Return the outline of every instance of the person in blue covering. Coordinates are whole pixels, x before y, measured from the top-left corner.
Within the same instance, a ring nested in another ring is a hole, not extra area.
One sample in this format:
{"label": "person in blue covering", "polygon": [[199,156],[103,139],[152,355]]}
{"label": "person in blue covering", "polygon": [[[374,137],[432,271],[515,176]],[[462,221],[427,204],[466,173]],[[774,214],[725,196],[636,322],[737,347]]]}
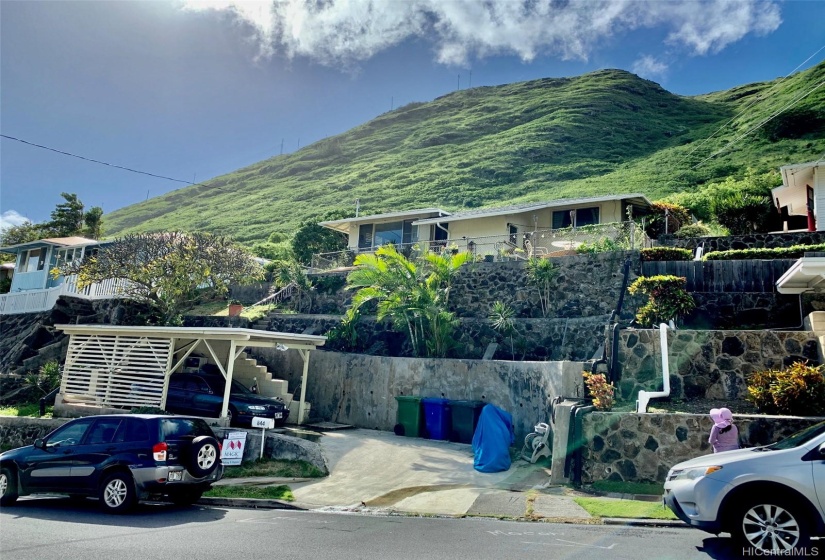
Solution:
{"label": "person in blue covering", "polygon": [[488,404],[482,409],[472,442],[472,446],[474,453],[474,468],[480,472],[489,473],[507,471],[511,467],[510,447],[515,441],[513,423],[511,414],[491,404]]}

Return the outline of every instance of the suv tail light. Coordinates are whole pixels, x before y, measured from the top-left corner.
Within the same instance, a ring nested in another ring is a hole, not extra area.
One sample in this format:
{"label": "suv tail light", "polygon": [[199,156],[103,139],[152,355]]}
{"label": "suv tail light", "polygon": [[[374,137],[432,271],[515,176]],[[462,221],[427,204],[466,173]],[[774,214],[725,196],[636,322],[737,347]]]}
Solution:
{"label": "suv tail light", "polygon": [[161,442],[154,445],[152,449],[153,455],[155,461],[166,461],[167,457],[167,453],[168,447],[167,443]]}

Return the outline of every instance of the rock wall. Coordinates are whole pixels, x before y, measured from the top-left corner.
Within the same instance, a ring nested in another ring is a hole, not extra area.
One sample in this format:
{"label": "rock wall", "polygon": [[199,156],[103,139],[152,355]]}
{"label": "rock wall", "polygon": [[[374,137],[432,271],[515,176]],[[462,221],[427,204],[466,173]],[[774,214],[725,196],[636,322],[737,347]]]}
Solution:
{"label": "rock wall", "polygon": [[[677,463],[699,456],[713,453],[707,441],[712,423],[708,415],[612,413],[595,412],[584,416],[582,423],[583,438],[582,457],[583,461],[582,482],[588,484],[601,480],[636,482],[664,482],[669,469]],[[740,433],[740,444],[744,447],[753,447],[772,443],[823,420],[818,418],[734,415],[734,421]]]}
{"label": "rock wall", "polygon": [[755,248],[772,248],[789,247],[795,245],[809,245],[825,243],[825,231],[815,232],[775,233],[757,233],[742,236],[706,237],[679,239],[672,236],[660,236],[657,242],[661,245],[686,248],[694,250],[700,245],[704,245],[704,252],[748,249]]}
{"label": "rock wall", "polygon": [[[743,399],[746,393],[746,377],[755,371],[786,366],[801,359],[818,364],[818,341],[815,333],[808,331],[706,331],[678,330],[668,332],[670,381],[672,398],[689,399]],[[635,400],[639,390],[662,390],[661,356],[658,329],[626,329],[619,332],[619,351],[621,370],[617,386],[620,397],[625,400]]]}

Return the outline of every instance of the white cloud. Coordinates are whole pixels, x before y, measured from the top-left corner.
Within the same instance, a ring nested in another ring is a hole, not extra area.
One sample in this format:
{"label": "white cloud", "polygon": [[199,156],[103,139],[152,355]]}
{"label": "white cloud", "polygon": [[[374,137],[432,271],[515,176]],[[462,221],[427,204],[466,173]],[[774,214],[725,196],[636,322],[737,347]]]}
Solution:
{"label": "white cloud", "polygon": [[624,32],[664,27],[669,45],[695,55],[715,53],[750,33],[763,34],[774,31],[781,22],[777,0],[485,0],[276,0],[271,2],[238,0],[184,0],[184,9],[194,11],[215,10],[231,14],[235,21],[249,25],[263,55],[282,52],[291,57],[303,56],[328,65],[344,64],[364,60],[407,39],[422,38],[432,42],[438,62],[449,64],[463,64],[473,58],[497,54],[513,54],[528,62],[540,54],[552,55],[560,58],[585,60],[605,38]]}
{"label": "white cloud", "polygon": [[18,226],[30,220],[24,216],[13,210],[9,210],[0,214],[0,231],[4,230],[9,227]]}
{"label": "white cloud", "polygon": [[650,55],[644,55],[633,63],[632,68],[632,72],[647,79],[658,79],[664,76],[668,68],[668,64]]}

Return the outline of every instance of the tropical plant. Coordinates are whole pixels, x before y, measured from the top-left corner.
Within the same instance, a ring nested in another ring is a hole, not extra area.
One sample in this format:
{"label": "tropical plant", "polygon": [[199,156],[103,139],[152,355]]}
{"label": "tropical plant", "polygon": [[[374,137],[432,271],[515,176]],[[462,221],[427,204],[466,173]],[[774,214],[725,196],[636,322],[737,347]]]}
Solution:
{"label": "tropical plant", "polygon": [[734,235],[743,235],[752,233],[768,231],[771,227],[771,223],[775,218],[775,213],[769,197],[735,191],[716,198],[712,202],[712,211],[719,223],[726,227]]}
{"label": "tropical plant", "polygon": [[607,252],[619,251],[624,249],[621,243],[609,237],[602,237],[592,242],[585,242],[575,249],[578,254],[593,254]]}
{"label": "tropical plant", "polygon": [[760,411],[770,414],[783,414],[825,416],[825,366],[810,366],[805,362],[799,361],[784,369],[773,369],[755,372],[747,379],[748,385],[746,398],[755,404]]}
{"label": "tropical plant", "polygon": [[320,221],[331,220],[350,217],[350,213],[339,211],[334,211],[321,216],[317,216],[303,221],[290,242],[293,256],[301,263],[305,265],[311,264],[312,256],[316,254],[339,251],[347,248],[348,238],[341,233],[319,225]]}
{"label": "tropical plant", "polygon": [[380,247],[374,254],[359,254],[355,260],[356,269],[347,276],[347,288],[357,290],[353,297],[352,307],[356,309],[371,301],[377,302],[377,317],[379,321],[389,319],[395,329],[408,335],[414,356],[445,357],[455,345],[453,334],[458,322],[454,314],[447,310],[451,282],[460,267],[471,259],[470,253],[425,254],[417,264],[400,254],[392,244]]}
{"label": "tropical plant", "polygon": [[634,295],[638,293],[649,295],[649,301],[638,310],[636,317],[637,322],[643,327],[651,327],[663,322],[674,321],[692,311],[696,307],[692,296],[685,290],[686,278],[669,275],[658,275],[650,277],[641,276],[628,287],[628,292]]}
{"label": "tropical plant", "polygon": [[492,328],[505,337],[509,338],[511,350],[512,359],[515,360],[515,351],[513,339],[513,334],[515,330],[514,309],[501,301],[495,301],[490,312],[489,318]]}
{"label": "tropical plant", "polygon": [[30,372],[25,375],[24,379],[27,386],[34,388],[41,394],[46,395],[59,385],[61,377],[61,368],[59,362],[53,360],[47,362],[40,367],[37,372]]}
{"label": "tropical plant", "polygon": [[350,307],[346,312],[341,322],[327,332],[327,346],[334,350],[351,351],[357,351],[360,347],[360,342],[357,328],[360,321],[361,314],[358,308]]}
{"label": "tropical plant", "polygon": [[180,324],[182,311],[199,300],[221,298],[226,295],[230,284],[245,285],[263,278],[263,269],[255,262],[247,251],[227,238],[204,233],[169,232],[127,235],[99,248],[98,253],[81,261],[74,261],[52,272],[57,275],[77,274],[79,289],[102,281],[117,281],[123,297],[148,305],[153,316],[149,319],[165,325]]}
{"label": "tropical plant", "polygon": [[543,317],[547,317],[550,307],[550,298],[551,288],[554,280],[558,274],[558,270],[549,259],[533,257],[528,260],[526,266],[527,279],[529,284],[533,286],[538,290],[541,309]]}
{"label": "tropical plant", "polygon": [[607,411],[611,410],[615,402],[615,387],[612,382],[608,382],[605,375],[601,373],[594,373],[583,371],[584,382],[591,397],[594,407],[600,410]]}

